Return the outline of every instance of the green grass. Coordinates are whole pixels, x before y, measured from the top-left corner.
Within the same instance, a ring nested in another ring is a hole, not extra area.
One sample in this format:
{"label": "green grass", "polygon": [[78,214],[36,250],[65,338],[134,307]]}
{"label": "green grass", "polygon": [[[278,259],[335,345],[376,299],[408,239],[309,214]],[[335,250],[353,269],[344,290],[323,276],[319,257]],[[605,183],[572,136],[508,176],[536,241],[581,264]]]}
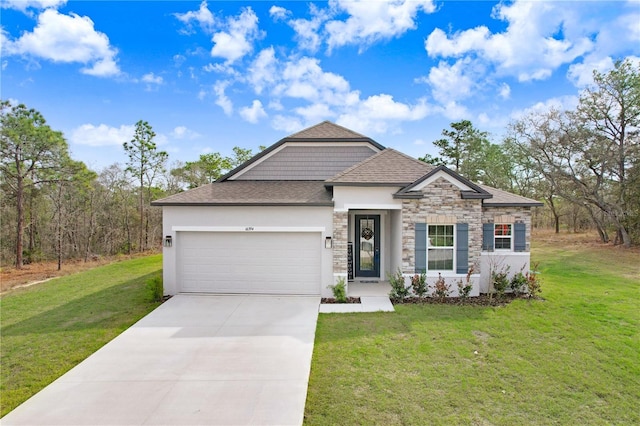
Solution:
{"label": "green grass", "polygon": [[87,357],[156,307],[158,303],[152,302],[145,284],[147,280],[161,275],[162,259],[161,254],[115,263],[72,275],[61,277],[34,287],[17,290],[0,298],[1,345],[0,350],[1,363],[0,378],[1,407],[0,415],[4,415]]}
{"label": "green grass", "polygon": [[535,246],[532,259],[541,263],[544,302],[519,300],[500,308],[444,305],[414,305],[396,306],[397,313],[347,314],[320,314],[305,414],[305,425],[385,425],[452,424],[495,425],[640,424],[640,257],[637,253],[586,246],[555,245],[547,243]]}

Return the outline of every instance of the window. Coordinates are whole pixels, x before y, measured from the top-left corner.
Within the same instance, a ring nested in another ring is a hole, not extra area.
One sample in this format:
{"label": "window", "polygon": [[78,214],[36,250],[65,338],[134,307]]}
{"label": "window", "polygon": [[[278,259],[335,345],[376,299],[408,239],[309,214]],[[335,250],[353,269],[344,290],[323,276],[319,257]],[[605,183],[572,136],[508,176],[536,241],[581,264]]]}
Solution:
{"label": "window", "polygon": [[494,248],[497,250],[511,250],[512,246],[512,224],[495,224],[494,231]]}
{"label": "window", "polygon": [[428,225],[428,235],[427,270],[453,270],[454,260],[454,225]]}

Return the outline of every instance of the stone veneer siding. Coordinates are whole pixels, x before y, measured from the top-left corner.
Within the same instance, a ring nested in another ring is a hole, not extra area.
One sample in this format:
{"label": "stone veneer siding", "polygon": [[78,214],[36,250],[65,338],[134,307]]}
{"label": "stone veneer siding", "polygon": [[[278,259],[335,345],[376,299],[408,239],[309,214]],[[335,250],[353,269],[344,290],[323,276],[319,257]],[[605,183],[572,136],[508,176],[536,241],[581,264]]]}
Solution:
{"label": "stone veneer siding", "polygon": [[[445,179],[439,178],[423,189],[424,199],[407,199],[402,201],[402,269],[404,274],[415,274],[415,223],[429,223],[427,218],[438,222],[444,223],[437,218],[445,217],[449,220],[456,219],[448,224],[465,223],[469,224],[469,266],[474,265],[479,268],[482,243],[482,199],[461,199],[460,189]],[[480,273],[477,269],[474,273]]]}
{"label": "stone veneer siding", "polygon": [[347,274],[347,256],[348,252],[347,248],[348,238],[348,211],[334,211],[333,216],[333,272]]}
{"label": "stone veneer siding", "polygon": [[[524,222],[526,227],[526,252],[530,251],[531,232],[532,220],[531,207],[489,207],[485,206],[483,209],[483,214],[482,223],[507,223]],[[511,220],[503,222],[504,219],[499,216],[509,216]]]}

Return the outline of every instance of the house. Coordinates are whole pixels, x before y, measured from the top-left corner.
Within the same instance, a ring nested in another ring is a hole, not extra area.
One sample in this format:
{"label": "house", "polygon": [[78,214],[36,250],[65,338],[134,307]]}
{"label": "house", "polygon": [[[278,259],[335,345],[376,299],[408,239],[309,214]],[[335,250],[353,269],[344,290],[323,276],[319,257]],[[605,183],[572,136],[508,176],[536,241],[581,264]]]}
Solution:
{"label": "house", "polygon": [[[472,182],[445,167],[437,167],[417,160],[393,149],[386,148],[370,138],[330,122],[326,121],[280,140],[213,183],[152,202],[163,209],[164,255],[164,294],[187,292],[333,295],[328,287],[342,278],[346,281],[379,281],[400,269],[408,284],[415,273],[425,271],[431,284],[440,274],[451,284],[465,278],[471,265],[475,265],[471,278],[473,285],[472,296],[488,290],[490,270],[510,266],[511,273],[528,269],[532,207],[543,205],[536,201]],[[452,284],[454,296],[458,287]]]}

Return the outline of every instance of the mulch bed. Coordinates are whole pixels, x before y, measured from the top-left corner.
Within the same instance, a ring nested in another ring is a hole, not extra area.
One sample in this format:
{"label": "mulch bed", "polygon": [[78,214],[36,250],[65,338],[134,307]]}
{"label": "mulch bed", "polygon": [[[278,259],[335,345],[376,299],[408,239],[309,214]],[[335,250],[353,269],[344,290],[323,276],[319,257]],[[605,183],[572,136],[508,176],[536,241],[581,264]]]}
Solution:
{"label": "mulch bed", "polygon": [[[321,303],[326,304],[335,304],[340,303],[342,302],[338,302],[335,298],[321,298]],[[346,303],[358,304],[361,303],[360,297],[348,297]]]}
{"label": "mulch bed", "polygon": [[[507,293],[501,297],[497,297],[494,293],[491,298],[489,294],[482,294],[476,297],[470,297],[463,299],[456,297],[437,298],[431,297],[425,297],[421,298],[415,297],[408,297],[404,299],[390,299],[394,305],[399,304],[438,304],[457,305],[480,306],[504,306],[516,299],[529,299],[525,296],[517,296],[511,293]],[[334,298],[322,298],[320,303],[327,304],[335,304],[340,303]],[[348,297],[346,303],[354,303],[359,304],[361,302],[359,297]],[[537,300],[545,300],[538,297]]]}
{"label": "mulch bed", "polygon": [[511,293],[508,293],[498,298],[495,294],[491,296],[487,294],[481,294],[476,297],[470,297],[463,299],[456,297],[437,298],[431,297],[417,298],[419,297],[410,297],[403,299],[391,299],[392,304],[439,304],[458,305],[481,306],[504,306],[516,299],[529,299],[525,296],[517,296]]}

